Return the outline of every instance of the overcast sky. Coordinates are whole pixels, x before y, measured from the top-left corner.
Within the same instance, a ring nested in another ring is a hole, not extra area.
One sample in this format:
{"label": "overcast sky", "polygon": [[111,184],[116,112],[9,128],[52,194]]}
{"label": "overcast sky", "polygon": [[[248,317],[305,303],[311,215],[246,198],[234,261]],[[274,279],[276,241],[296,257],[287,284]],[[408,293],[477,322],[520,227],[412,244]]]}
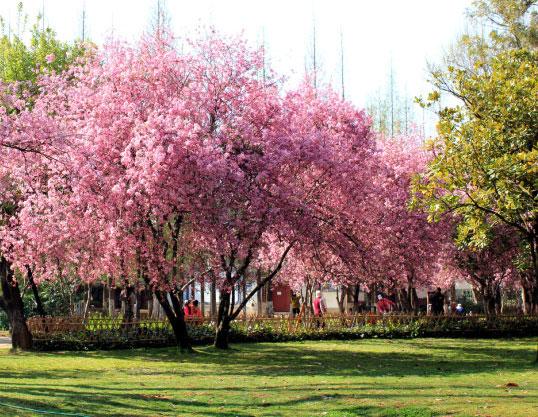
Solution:
{"label": "overcast sky", "polygon": [[[193,37],[197,29],[212,26],[226,33],[235,34],[243,32],[253,45],[261,44],[263,38],[273,66],[278,72],[288,75],[292,83],[304,75],[305,65],[311,55],[313,27],[315,20],[317,53],[324,81],[331,83],[340,90],[340,32],[343,36],[344,70],[346,97],[360,106],[365,106],[368,101],[387,88],[391,61],[399,94],[412,97],[428,91],[426,63],[439,61],[443,52],[464,28],[466,10],[471,4],[471,0],[278,0],[266,1],[244,0],[160,0],[166,7],[174,33],[179,36]],[[81,36],[82,9],[86,8],[86,31],[90,39],[99,44],[112,34],[127,40],[136,40],[144,30],[148,30],[156,8],[157,0],[24,0],[25,12],[33,17],[44,9],[45,23],[55,29],[61,39],[70,40]],[[14,26],[16,6],[19,0],[0,0],[0,14]],[[415,109],[417,122],[422,122],[421,110]],[[426,131],[432,133],[431,118],[425,117],[431,122]]]}

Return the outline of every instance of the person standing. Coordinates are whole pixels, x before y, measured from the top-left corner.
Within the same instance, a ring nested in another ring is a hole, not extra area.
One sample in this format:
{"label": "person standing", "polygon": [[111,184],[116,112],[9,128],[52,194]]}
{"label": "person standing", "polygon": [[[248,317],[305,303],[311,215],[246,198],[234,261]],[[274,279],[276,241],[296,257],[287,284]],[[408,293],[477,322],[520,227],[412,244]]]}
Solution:
{"label": "person standing", "polygon": [[183,309],[185,321],[191,317],[192,306],[192,302],[190,299],[185,301]]}
{"label": "person standing", "polygon": [[444,310],[445,297],[440,287],[437,287],[436,291],[431,298],[431,302],[432,314],[435,315],[442,315]]}
{"label": "person standing", "polygon": [[323,317],[327,310],[326,304],[325,301],[322,296],[322,292],[319,290],[316,291],[316,297],[314,300],[313,304],[314,316],[316,319],[316,328],[325,327],[324,320],[323,322]]}
{"label": "person standing", "polygon": [[199,307],[199,301],[195,299],[195,300],[192,301],[191,306],[190,316],[196,324],[201,324],[203,321],[203,316],[200,308]]}
{"label": "person standing", "polygon": [[300,299],[296,292],[292,291],[291,294],[291,306],[292,318],[295,318],[300,312]]}

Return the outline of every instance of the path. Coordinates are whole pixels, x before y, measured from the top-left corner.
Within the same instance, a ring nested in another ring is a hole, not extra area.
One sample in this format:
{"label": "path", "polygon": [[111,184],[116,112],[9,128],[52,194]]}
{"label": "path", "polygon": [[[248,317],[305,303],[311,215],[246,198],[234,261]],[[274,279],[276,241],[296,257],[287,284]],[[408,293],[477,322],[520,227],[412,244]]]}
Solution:
{"label": "path", "polygon": [[11,348],[11,338],[9,337],[0,336],[0,349],[5,348]]}

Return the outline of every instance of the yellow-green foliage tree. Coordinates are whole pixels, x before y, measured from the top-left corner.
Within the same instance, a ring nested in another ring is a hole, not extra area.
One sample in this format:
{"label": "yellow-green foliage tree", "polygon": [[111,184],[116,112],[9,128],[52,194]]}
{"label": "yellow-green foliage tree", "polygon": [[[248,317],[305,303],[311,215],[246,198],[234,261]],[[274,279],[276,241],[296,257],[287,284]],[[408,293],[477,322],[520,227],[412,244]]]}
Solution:
{"label": "yellow-green foliage tree", "polygon": [[40,28],[39,18],[30,29],[26,30],[27,17],[23,14],[22,3],[18,4],[18,21],[19,33],[12,33],[10,28],[6,26],[4,18],[0,20],[1,33],[0,38],[0,81],[7,84],[17,82],[21,93],[26,92],[32,95],[38,93],[35,89],[35,81],[40,74],[51,71],[60,72],[69,67],[74,61],[83,55],[86,48],[84,44],[75,42],[71,43],[64,42],[58,39],[54,31],[49,27]]}
{"label": "yellow-green foliage tree", "polygon": [[415,195],[414,204],[427,210],[434,220],[448,213],[453,214],[458,223],[458,244],[479,249],[489,244],[492,230],[499,224],[507,225],[520,236],[521,250],[520,271],[523,286],[535,309],[538,302],[538,52],[536,48],[536,1],[512,0],[489,0],[476,3],[475,16],[486,18],[496,26],[487,39],[476,36],[466,36],[461,39],[456,53],[449,59],[446,67],[432,72],[434,89],[424,104],[437,103],[444,92],[458,99],[457,104],[440,108],[439,112],[438,135],[428,143],[436,155],[424,173],[414,181]]}

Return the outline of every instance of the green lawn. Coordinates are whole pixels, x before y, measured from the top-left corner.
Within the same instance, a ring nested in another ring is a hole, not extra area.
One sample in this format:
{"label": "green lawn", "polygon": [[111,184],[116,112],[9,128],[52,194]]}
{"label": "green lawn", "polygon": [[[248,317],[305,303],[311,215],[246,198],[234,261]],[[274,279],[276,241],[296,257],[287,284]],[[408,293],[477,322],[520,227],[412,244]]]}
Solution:
{"label": "green lawn", "polygon": [[[208,347],[199,348],[197,355],[182,355],[173,349],[155,349],[124,351],[37,353],[10,354],[7,350],[0,350],[0,403],[93,416],[287,416],[291,417],[308,416],[342,417],[347,416],[486,416],[533,417],[538,415],[538,366],[532,363],[536,355],[537,338],[512,340],[460,340],[450,339],[374,340],[235,345],[233,351],[222,353]],[[0,416],[34,416],[38,414],[7,408],[0,404]]]}

